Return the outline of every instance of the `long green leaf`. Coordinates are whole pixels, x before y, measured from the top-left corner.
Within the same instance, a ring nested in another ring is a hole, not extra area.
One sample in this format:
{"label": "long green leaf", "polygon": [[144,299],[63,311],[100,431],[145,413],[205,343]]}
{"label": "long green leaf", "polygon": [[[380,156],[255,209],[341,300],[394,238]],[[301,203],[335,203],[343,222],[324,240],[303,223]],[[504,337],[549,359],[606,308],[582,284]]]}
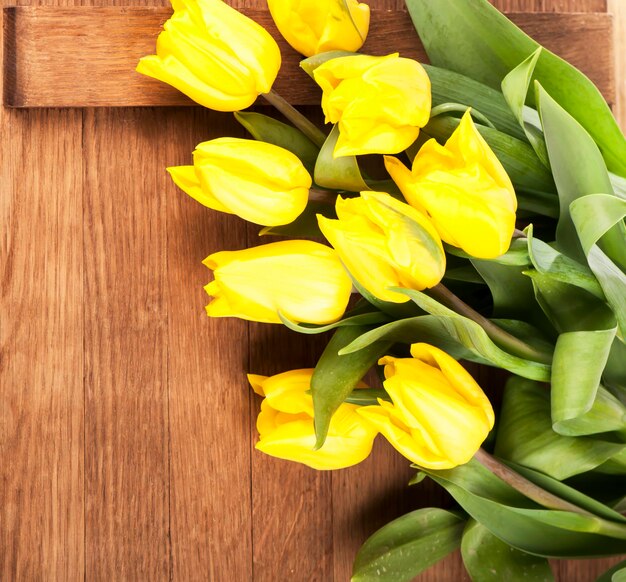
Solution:
{"label": "long green leaf", "polygon": [[524,108],[534,71],[542,49],[538,49],[533,54],[522,62],[505,77],[502,82],[502,92],[507,102],[519,124],[523,129],[528,140],[538,157],[545,166],[549,167],[549,161],[545,141],[541,132],[538,128],[524,119]]}
{"label": "long green leaf", "polygon": [[459,547],[465,522],[459,515],[437,508],[425,508],[407,514],[389,523],[375,533],[366,541],[357,554],[353,570],[352,582],[367,582],[371,581],[392,582],[407,582]]}
{"label": "long green leaf", "polygon": [[561,253],[548,244],[534,237],[532,224],[526,230],[529,257],[533,265],[538,272],[548,276],[554,280],[576,286],[584,289],[601,300],[605,299],[602,289],[593,273],[588,267]]}
{"label": "long green leaf", "polygon": [[[572,203],[585,196],[601,193],[614,195],[608,171],[596,144],[588,133],[538,82],[536,85],[540,115],[551,165],[560,200],[560,215],[557,227],[557,242],[561,251],[582,263],[586,260],[577,231],[570,212]],[[622,268],[626,267],[626,251],[624,226],[614,222],[603,229],[600,235],[610,258]],[[598,219],[612,220],[611,211],[604,218],[602,210],[598,210]],[[621,200],[615,196],[616,202]]]}
{"label": "long green leaf", "polygon": [[626,560],[615,565],[598,578],[596,582],[626,582]]}
{"label": "long green leaf", "polygon": [[617,555],[626,551],[626,524],[616,522],[592,515],[545,509],[531,501],[475,461],[446,471],[423,470],[449,492],[467,513],[507,544],[528,553],[549,557],[579,557]]}
{"label": "long green leaf", "polygon": [[[409,289],[394,288],[396,291],[408,295],[414,303],[418,305],[421,309],[434,316],[441,318],[449,333],[454,339],[458,338],[463,345],[474,348],[482,357],[492,362],[500,362],[496,365],[514,372],[521,376],[533,379],[543,378],[550,370],[550,365],[516,356],[498,346],[490,337],[480,324],[452,310],[424,293]],[[548,361],[552,355],[548,352],[542,354]]]}
{"label": "long green leaf", "polygon": [[[497,435],[495,453],[500,457],[542,472],[561,480],[596,468],[624,449],[626,445],[587,437],[573,437],[560,435],[553,431],[550,413],[550,394],[542,385],[519,378],[512,378],[507,384],[504,395]],[[605,433],[623,427],[623,412],[618,407],[613,414],[599,420],[600,430]]]}
{"label": "long green leaf", "polygon": [[[600,246],[601,242],[610,234],[615,241],[611,243],[611,249],[621,243],[622,251],[626,251],[626,235],[622,233],[623,229],[623,221],[626,214],[626,202],[614,196],[602,194],[583,196],[573,202],[570,207],[571,215],[589,265],[599,282],[609,304],[612,308],[618,323],[619,335],[622,340],[626,340],[626,275],[623,271],[608,255]],[[619,260],[621,253],[612,253]]]}
{"label": "long green leaf", "polygon": [[473,582],[495,582],[525,580],[536,582],[550,582],[554,580],[549,564],[546,559],[528,554],[511,547],[492,534],[487,528],[471,519],[464,530],[461,547],[462,559],[467,570]]}
{"label": "long green leaf", "polygon": [[[430,60],[433,65],[461,73],[497,89],[507,74],[541,46],[528,36],[485,0],[407,0],[406,4]],[[599,91],[585,75],[559,57],[544,48],[537,62],[534,75],[554,98],[581,123],[592,136],[601,149],[609,169],[619,175],[626,176],[626,141],[608,106]]]}
{"label": "long green leaf", "polygon": [[279,311],[278,315],[285,326],[294,331],[305,334],[313,335],[323,333],[339,327],[350,326],[366,326],[389,322],[389,316],[377,311],[371,311],[364,313],[358,313],[353,315],[345,314],[349,316],[331,324],[316,326],[317,325],[301,324],[297,323],[290,320]]}
{"label": "long green leaf", "polygon": [[356,353],[340,356],[339,351],[367,331],[369,327],[357,326],[339,327],[326,347],[315,368],[311,381],[311,392],[314,410],[314,420],[316,435],[316,448],[320,448],[325,442],[332,415],[350,394],[365,374],[389,348],[391,344],[383,341],[370,344],[367,348]]}
{"label": "long green leaf", "polygon": [[494,125],[500,131],[521,140],[526,141],[526,135],[517,122],[501,92],[459,73],[430,65],[423,64],[431,81],[432,95],[432,103],[434,107],[449,102],[459,103],[483,113]]}

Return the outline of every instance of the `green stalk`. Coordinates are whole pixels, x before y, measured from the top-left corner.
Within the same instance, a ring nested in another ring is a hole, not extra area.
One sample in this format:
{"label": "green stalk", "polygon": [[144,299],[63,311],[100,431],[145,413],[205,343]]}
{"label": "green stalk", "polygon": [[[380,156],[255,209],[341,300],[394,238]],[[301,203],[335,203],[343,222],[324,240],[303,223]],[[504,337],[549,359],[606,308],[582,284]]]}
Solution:
{"label": "green stalk", "polygon": [[264,98],[298,128],[305,135],[316,145],[321,148],[325,142],[327,136],[305,116],[296,109],[281,96],[272,89],[270,92],[261,94]]}
{"label": "green stalk", "polygon": [[490,338],[500,346],[507,350],[512,354],[525,359],[547,364],[551,364],[552,360],[552,356],[537,349],[504,330],[476,311],[451,292],[448,288],[441,284],[430,289],[430,294],[435,298],[459,314],[479,324],[485,331]]}

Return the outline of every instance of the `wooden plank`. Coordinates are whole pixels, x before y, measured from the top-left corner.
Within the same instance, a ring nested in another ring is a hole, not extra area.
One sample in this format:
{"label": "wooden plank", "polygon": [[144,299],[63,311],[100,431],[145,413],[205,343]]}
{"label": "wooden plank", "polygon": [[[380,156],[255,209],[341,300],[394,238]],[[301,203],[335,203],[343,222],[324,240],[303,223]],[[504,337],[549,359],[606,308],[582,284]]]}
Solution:
{"label": "wooden plank", "polygon": [[622,130],[626,133],[626,3],[622,0],[610,0],[609,9],[614,18],[614,47],[616,78],[616,97],[614,111]]}
{"label": "wooden plank", "polygon": [[[172,553],[172,580],[252,580],[251,464],[249,387],[245,377],[248,361],[248,326],[244,321],[233,319],[209,319],[203,311],[208,299],[202,285],[210,280],[210,271],[200,262],[214,251],[246,247],[246,227],[243,221],[233,216],[215,213],[196,202],[177,188],[161,166],[149,169],[158,179],[158,189],[167,201],[167,279],[170,464],[170,518]],[[186,108],[182,109],[161,110],[157,124],[161,133],[168,136],[164,148],[167,165],[182,165],[191,163],[191,152],[199,142],[216,136],[243,134],[242,130],[234,128],[232,118],[212,116],[208,110]]]}
{"label": "wooden plank", "polygon": [[156,110],[135,111],[129,110],[90,110],[85,112],[83,138],[85,161],[84,191],[85,321],[85,399],[86,580],[137,580],[166,581],[170,578],[167,393],[167,363],[166,238],[165,197],[161,194],[165,182],[166,150],[158,145],[163,136],[161,117]]}
{"label": "wooden plank", "polygon": [[[13,7],[5,10],[5,41],[6,47],[4,104],[15,107],[77,107],[190,105],[190,101],[172,88],[136,73],[134,69],[139,58],[154,51],[155,39],[163,23],[172,12],[166,8],[129,7],[75,8]],[[514,13],[510,18],[537,40],[588,74],[612,104],[614,98],[613,55],[611,49],[611,18],[605,14],[534,14]],[[384,54],[390,50],[389,38],[394,38],[393,49],[404,55],[423,60],[425,55],[406,12],[373,10],[370,36],[363,50],[372,54]],[[276,36],[282,49],[284,64],[275,88],[294,104],[312,104],[319,102],[319,90],[298,68],[300,57],[279,38],[266,10],[246,9],[246,13],[265,26]]]}
{"label": "wooden plank", "polygon": [[0,176],[0,219],[2,226],[0,243],[0,444],[0,580],[84,580],[83,445],[83,299],[81,113],[76,111],[0,111]]}
{"label": "wooden plank", "polygon": [[[280,460],[252,450],[252,488],[253,576],[254,582],[299,581],[323,582],[333,579],[333,548],[334,474],[326,471],[316,471],[298,463]],[[328,337],[298,335],[279,325],[250,324],[250,331],[248,371],[256,374],[271,375],[298,368],[314,367]],[[251,430],[251,446],[259,436],[256,430],[256,418],[260,409],[260,398],[251,394],[252,407]],[[259,243],[258,229],[250,226],[248,247]],[[277,240],[273,237],[264,237],[261,243]]]}
{"label": "wooden plank", "polygon": [[488,0],[500,10],[506,12],[549,12],[572,13],[578,12],[585,13],[601,13],[607,11],[607,0]]}
{"label": "wooden plank", "polygon": [[81,111],[12,111],[0,108],[0,345],[0,579],[9,581],[34,580],[82,581],[84,577],[83,303]]}

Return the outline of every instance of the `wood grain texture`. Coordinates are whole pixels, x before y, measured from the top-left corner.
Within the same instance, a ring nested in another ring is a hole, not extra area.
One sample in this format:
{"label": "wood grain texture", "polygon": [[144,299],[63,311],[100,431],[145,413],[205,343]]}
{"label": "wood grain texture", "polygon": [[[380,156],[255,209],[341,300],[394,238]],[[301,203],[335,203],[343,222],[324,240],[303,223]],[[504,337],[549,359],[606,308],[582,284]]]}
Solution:
{"label": "wood grain texture", "polygon": [[1,144],[0,216],[2,227],[0,242],[0,506],[0,575],[1,580],[82,579],[84,568],[83,535],[83,340],[82,221],[80,112],[2,112],[0,116]]}
{"label": "wood grain texture", "polygon": [[88,579],[102,580],[123,579],[160,581],[169,579],[169,502],[167,396],[166,208],[162,190],[165,182],[162,169],[167,163],[164,149],[157,146],[162,134],[160,116],[153,110],[135,111],[129,109],[113,111],[85,111],[83,135],[85,162],[84,194],[85,280],[85,399],[86,574]]}
{"label": "wood grain texture", "polygon": [[504,12],[516,12],[520,11],[533,12],[592,13],[601,13],[607,11],[607,0],[488,0],[500,10]]}
{"label": "wood grain texture", "polygon": [[[348,580],[354,554],[366,537],[386,521],[417,507],[451,503],[440,489],[426,483],[407,489],[408,463],[381,440],[366,463],[343,472],[321,473],[266,457],[252,449],[258,399],[251,394],[243,372],[273,373],[314,363],[324,341],[294,335],[281,328],[205,318],[203,285],[210,274],[199,262],[212,251],[259,242],[241,220],[208,211],[175,188],[164,171],[165,166],[187,163],[197,142],[221,135],[242,135],[230,116],[187,108],[24,111],[1,109],[0,254],[0,580],[131,580],[344,582]],[[598,0],[500,0],[498,6],[521,11],[602,9]],[[591,582],[615,560],[555,562],[558,582]],[[467,581],[457,552],[418,578],[425,582]],[[587,51],[576,34],[568,38],[574,53]],[[397,10],[401,0],[379,0],[377,8]],[[608,76],[610,63],[599,60],[595,74]],[[81,38],[76,46],[88,52],[88,38]],[[73,71],[74,83],[90,71]],[[242,0],[241,4],[253,8],[254,0]]]}
{"label": "wood grain texture", "polygon": [[[233,216],[219,215],[199,204],[175,187],[162,167],[155,167],[159,182],[158,194],[166,198],[167,216],[167,252],[168,370],[170,453],[170,519],[172,554],[172,580],[219,580],[225,578],[244,581],[252,579],[251,469],[249,387],[244,373],[248,370],[248,326],[246,322],[232,319],[209,319],[202,308],[209,300],[202,286],[210,280],[210,271],[201,263],[205,257],[218,250],[233,250],[246,247],[246,228],[244,222]],[[183,108],[159,111],[157,125],[162,133],[169,136],[164,150],[168,165],[182,165],[191,163],[191,151],[201,140],[222,135],[243,133],[234,127],[231,116],[216,116],[205,110]]]}
{"label": "wood grain texture", "polygon": [[626,132],[626,2],[623,0],[609,0],[609,12],[613,15],[614,23],[614,47],[616,78],[616,96],[614,110],[616,116],[620,124],[622,131]]}
{"label": "wood grain texture", "polygon": [[0,473],[0,579],[9,581],[52,580],[84,580],[83,370],[82,185],[81,111],[11,111],[0,108]]}
{"label": "wood grain texture", "polygon": [[[316,471],[305,466],[273,458],[252,450],[252,488],[253,580],[260,582],[273,582],[277,580],[295,582],[303,581],[322,582],[333,579],[333,473]],[[286,329],[276,325],[250,324],[249,371],[256,374],[270,375],[294,369],[313,367],[325,345],[318,336],[317,341],[290,333]],[[251,421],[254,426],[260,406],[260,398],[251,395],[253,416]],[[249,229],[249,247],[257,243],[256,229]],[[256,442],[257,436],[256,428],[251,426],[252,443]]]}
{"label": "wood grain texture", "polygon": [[[136,73],[134,69],[140,57],[154,52],[155,39],[163,23],[171,13],[169,8],[133,7],[108,7],[63,9],[19,7],[5,10],[5,105],[16,107],[79,107],[192,105],[191,101],[169,86]],[[538,41],[582,70],[597,84],[609,102],[614,100],[614,87],[611,18],[605,14],[537,14],[513,13],[510,18]],[[394,39],[393,48],[405,56],[425,60],[425,56],[407,12],[373,10],[370,34],[362,51],[374,54],[386,54],[389,50],[389,37]],[[283,55],[283,64],[275,89],[294,104],[314,104],[319,102],[319,89],[298,67],[300,56],[279,37],[267,10],[245,8],[245,12],[268,29],[278,39]],[[577,42],[570,42],[575,35]]]}

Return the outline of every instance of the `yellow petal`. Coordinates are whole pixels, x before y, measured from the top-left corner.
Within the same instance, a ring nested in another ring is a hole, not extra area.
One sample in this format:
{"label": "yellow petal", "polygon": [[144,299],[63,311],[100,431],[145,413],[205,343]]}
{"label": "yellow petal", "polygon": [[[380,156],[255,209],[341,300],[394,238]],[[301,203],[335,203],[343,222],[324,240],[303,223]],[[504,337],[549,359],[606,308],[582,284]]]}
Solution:
{"label": "yellow petal", "polygon": [[205,206],[215,210],[227,213],[232,212],[227,208],[209,192],[203,190],[197,176],[193,166],[179,166],[166,168],[175,184],[190,196]]}

